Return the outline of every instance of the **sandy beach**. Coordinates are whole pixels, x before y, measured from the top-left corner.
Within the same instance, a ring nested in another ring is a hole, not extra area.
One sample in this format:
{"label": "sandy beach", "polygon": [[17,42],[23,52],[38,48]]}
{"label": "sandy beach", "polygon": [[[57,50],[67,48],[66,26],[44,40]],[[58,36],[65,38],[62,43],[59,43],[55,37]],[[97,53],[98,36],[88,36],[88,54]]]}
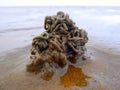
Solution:
{"label": "sandy beach", "polygon": [[[114,21],[108,25],[108,22],[106,21],[107,24],[101,24],[102,23],[97,21],[93,23],[90,23],[92,19],[84,19],[88,16],[83,17],[82,15],[80,19],[84,22],[78,22],[76,23],[81,25],[80,27],[87,29],[89,40],[87,44],[86,43],[87,51],[89,57],[88,59],[83,61],[79,60],[77,62],[74,66],[78,68],[81,68],[84,74],[91,77],[86,81],[88,82],[87,86],[83,87],[74,86],[72,87],[65,87],[61,85],[60,84],[60,77],[64,75],[66,72],[68,68],[68,66],[67,66],[63,69],[57,69],[59,70],[55,72],[57,73],[52,77],[50,81],[46,81],[41,79],[39,75],[35,75],[26,71],[26,65],[30,60],[29,55],[30,57],[30,53],[32,38],[38,35],[42,32],[43,32],[43,28],[37,24],[39,28],[31,28],[23,30],[23,28],[19,30],[14,31],[6,31],[1,27],[4,31],[0,31],[0,39],[1,45],[0,50],[1,48],[0,55],[0,90],[119,90],[120,86],[120,69],[119,71],[120,65],[120,42],[119,31],[115,30],[114,28],[118,29],[120,28],[118,22],[117,23],[116,26],[114,25],[116,22]],[[94,11],[92,8],[91,10],[92,14]],[[91,11],[85,11],[84,14],[87,12],[88,13]],[[75,19],[76,21],[78,20],[73,17],[73,21]],[[79,12],[75,11],[79,16]],[[45,12],[43,16],[47,14]],[[90,28],[90,25],[94,25],[92,26]],[[43,18],[42,15],[41,18]],[[101,25],[103,26],[102,28]]]}
{"label": "sandy beach", "polygon": [[30,45],[25,46],[18,49],[15,49],[9,52],[6,52],[4,55],[0,56],[0,73],[1,71],[0,78],[0,89],[3,90],[49,90],[53,90],[54,87],[54,90],[118,90],[120,87],[119,85],[120,81],[119,82],[120,74],[120,69],[119,71],[120,63],[120,59],[119,61],[120,56],[113,53],[108,52],[110,51],[105,52],[101,50],[99,46],[95,46],[98,48],[95,48],[89,45],[89,42],[87,48],[88,48],[88,52],[90,55],[90,59],[85,61],[81,61],[74,65],[77,67],[80,67],[86,75],[90,76],[91,78],[87,80],[89,84],[85,87],[76,87],[64,88],[64,87],[59,85],[60,82],[59,77],[67,70],[63,69],[65,70],[58,72],[60,74],[56,74],[50,81],[45,81],[41,79],[40,79],[39,75],[36,75],[26,72],[26,65],[29,61],[29,51],[31,47]]}

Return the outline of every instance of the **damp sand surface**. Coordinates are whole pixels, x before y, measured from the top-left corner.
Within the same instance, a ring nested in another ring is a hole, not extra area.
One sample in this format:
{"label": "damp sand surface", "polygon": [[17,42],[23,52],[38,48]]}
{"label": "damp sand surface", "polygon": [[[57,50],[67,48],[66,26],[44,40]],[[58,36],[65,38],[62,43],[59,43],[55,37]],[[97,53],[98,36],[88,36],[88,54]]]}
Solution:
{"label": "damp sand surface", "polygon": [[[42,80],[39,75],[36,75],[26,72],[26,65],[29,61],[29,51],[31,47],[30,45],[23,47],[16,49],[15,49],[9,52],[6,52],[6,54],[0,56],[0,90],[49,90],[73,90],[118,90],[120,87],[119,85],[120,81],[119,82],[120,74],[120,69],[119,71],[120,65],[120,59],[119,61],[120,56],[109,52],[104,52],[98,48],[94,48],[90,45],[88,45],[88,52],[90,55],[91,56],[89,60],[85,60],[85,61],[78,60],[78,63],[74,65],[74,66],[73,70],[72,68],[73,72],[75,68],[80,75],[79,71],[82,70],[82,74],[86,75],[85,77],[89,76],[91,78],[85,78],[87,84],[84,86],[78,86],[74,84],[74,82],[72,82],[73,84],[71,86],[71,82],[63,81],[61,80],[67,80],[66,73],[69,72],[70,68],[68,67],[71,65],[68,65],[63,69],[58,69],[52,78],[48,81]],[[66,84],[69,87],[65,87]],[[78,77],[76,73],[75,72],[77,78]],[[75,78],[74,75],[72,79]],[[73,67],[73,65],[71,64],[72,66],[70,67]]]}
{"label": "damp sand surface", "polygon": [[[10,7],[1,7],[0,10],[0,21],[1,19],[0,26],[0,90],[119,90],[120,88],[120,32],[120,7],[58,7],[54,8],[44,7]],[[70,63],[65,68],[56,70],[56,74],[48,81],[42,80],[39,75],[35,75],[31,73],[26,72],[26,65],[30,61],[29,57],[30,55],[30,51],[32,40],[32,38],[39,35],[44,29],[42,28],[43,26],[44,17],[48,15],[52,15],[56,13],[56,12],[61,10],[69,14],[71,19],[75,20],[77,27],[85,29],[88,33],[89,40],[86,45],[88,53],[91,57],[87,60],[83,60],[85,61],[78,60],[77,63],[73,65]],[[81,77],[77,76],[79,74],[83,77],[81,82]],[[68,68],[70,67],[71,64],[73,68]],[[72,77],[72,81],[70,78],[67,77]],[[73,71],[69,74],[72,69]],[[46,12],[46,11],[50,11],[51,12]],[[75,76],[74,74],[76,74],[76,77]]]}

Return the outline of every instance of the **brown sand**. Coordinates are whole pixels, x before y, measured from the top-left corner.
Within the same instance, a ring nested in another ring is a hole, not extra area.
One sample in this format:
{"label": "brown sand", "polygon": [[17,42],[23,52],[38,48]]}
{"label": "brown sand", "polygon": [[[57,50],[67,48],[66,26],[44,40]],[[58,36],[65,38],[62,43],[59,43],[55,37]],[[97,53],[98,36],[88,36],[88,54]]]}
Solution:
{"label": "brown sand", "polygon": [[59,69],[59,71],[56,71],[56,73],[50,81],[45,81],[40,79],[39,75],[34,75],[30,73],[26,72],[25,66],[29,61],[29,55],[30,57],[29,51],[31,46],[27,46],[23,48],[15,49],[13,50],[8,53],[2,54],[0,57],[0,90],[119,90],[120,86],[120,69],[119,71],[120,65],[120,55],[112,54],[112,52],[106,52],[102,50],[96,46],[96,48],[93,48],[91,44],[90,46],[88,43],[88,54],[89,52],[91,56],[90,60],[88,60],[82,61],[74,65],[77,67],[83,68],[82,69],[83,73],[86,75],[92,77],[89,79],[87,79],[88,83],[88,85],[84,87],[79,87],[75,86],[67,88],[64,87],[60,85],[60,76],[63,76],[66,72],[68,66],[67,66],[63,69]]}

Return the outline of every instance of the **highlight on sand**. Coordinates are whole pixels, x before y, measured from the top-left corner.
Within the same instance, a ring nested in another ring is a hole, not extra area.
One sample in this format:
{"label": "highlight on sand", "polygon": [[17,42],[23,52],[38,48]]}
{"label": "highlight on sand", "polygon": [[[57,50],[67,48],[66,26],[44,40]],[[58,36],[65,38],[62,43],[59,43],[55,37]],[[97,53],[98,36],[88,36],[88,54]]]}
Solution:
{"label": "highlight on sand", "polygon": [[31,51],[31,57],[30,55],[31,60],[30,64],[27,64],[26,68],[28,72],[32,72],[36,74],[38,74],[39,73],[42,79],[46,80],[50,80],[53,75],[54,75],[56,69],[57,70],[59,68],[64,68],[67,63],[69,62],[74,64],[75,63],[80,62],[79,58],[85,60],[86,58],[85,54],[87,49],[86,49],[85,45],[88,41],[88,38],[87,33],[84,29],[80,29],[76,26],[75,22],[71,21],[73,20],[69,18],[69,15],[64,13],[65,12],[59,11],[56,15],[52,16],[46,16],[44,22],[44,27],[45,31],[41,34],[40,35],[33,38],[32,46]]}

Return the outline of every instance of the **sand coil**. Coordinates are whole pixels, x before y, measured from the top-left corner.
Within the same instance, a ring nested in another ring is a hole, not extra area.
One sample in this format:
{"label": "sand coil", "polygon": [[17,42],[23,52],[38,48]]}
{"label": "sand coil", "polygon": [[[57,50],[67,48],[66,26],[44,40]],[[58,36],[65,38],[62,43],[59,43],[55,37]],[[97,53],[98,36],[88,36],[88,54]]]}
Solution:
{"label": "sand coil", "polygon": [[86,53],[86,49],[85,45],[88,41],[87,33],[85,30],[81,29],[78,28],[75,24],[69,17],[69,15],[64,13],[65,12],[59,11],[56,15],[52,16],[46,16],[44,22],[44,29],[47,30],[40,35],[34,38],[33,39],[31,51],[31,55],[30,57],[31,59],[31,63],[27,65],[27,71],[32,72],[36,73],[34,74],[41,73],[41,77],[46,80],[49,80],[53,75],[55,71],[55,69],[59,68],[59,67],[63,68],[68,62],[75,63],[76,63],[78,58],[82,56],[83,58],[84,56],[85,51]]}

